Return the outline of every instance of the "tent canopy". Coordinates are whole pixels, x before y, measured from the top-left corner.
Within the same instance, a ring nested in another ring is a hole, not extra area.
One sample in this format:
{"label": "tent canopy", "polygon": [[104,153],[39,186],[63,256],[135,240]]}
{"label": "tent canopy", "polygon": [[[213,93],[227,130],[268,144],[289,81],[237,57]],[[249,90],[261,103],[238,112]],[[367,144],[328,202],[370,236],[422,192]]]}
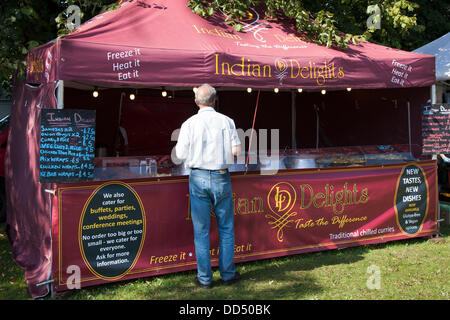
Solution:
{"label": "tent canopy", "polygon": [[436,73],[436,81],[443,81],[450,80],[450,31],[448,33],[437,39],[413,51],[413,52],[425,54],[432,55],[436,57],[435,65]]}
{"label": "tent canopy", "polygon": [[29,56],[28,83],[39,83],[63,79],[69,85],[84,84],[111,87],[149,87],[172,86],[178,87],[195,86],[207,82],[216,86],[272,88],[396,88],[428,86],[435,82],[434,57],[427,55],[402,51],[366,42],[358,45],[352,45],[346,50],[323,47],[307,41],[289,25],[262,19],[262,14],[252,8],[243,22],[243,32],[238,32],[225,23],[225,16],[220,12],[207,19],[203,19],[186,7],[186,1],[175,1],[161,0],[156,3],[146,0],[131,0],[123,4],[119,9],[96,16],[68,35],[35,49]]}

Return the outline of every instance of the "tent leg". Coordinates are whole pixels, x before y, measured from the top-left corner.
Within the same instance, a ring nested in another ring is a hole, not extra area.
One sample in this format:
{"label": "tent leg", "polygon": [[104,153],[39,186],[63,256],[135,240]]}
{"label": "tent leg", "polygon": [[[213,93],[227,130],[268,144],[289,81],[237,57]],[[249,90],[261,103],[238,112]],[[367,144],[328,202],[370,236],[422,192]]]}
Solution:
{"label": "tent leg", "polygon": [[436,93],[436,86],[434,83],[431,87],[431,102],[432,104],[436,104],[437,97],[435,96],[437,96]]}
{"label": "tent leg", "polygon": [[63,80],[59,80],[58,82],[57,89],[57,109],[64,109],[64,82]]}
{"label": "tent leg", "polygon": [[411,143],[412,145],[411,138],[411,123],[410,106],[410,102],[408,101],[407,100],[408,117],[408,127],[409,149],[410,154],[412,152]]}
{"label": "tent leg", "polygon": [[297,118],[296,111],[296,94],[293,90],[291,93],[291,109],[292,129],[292,149],[295,150],[297,149],[296,134],[296,122]]}
{"label": "tent leg", "polygon": [[319,147],[319,126],[320,122],[319,117],[319,109],[316,104],[314,104],[314,108],[316,115],[316,149],[320,148]]}

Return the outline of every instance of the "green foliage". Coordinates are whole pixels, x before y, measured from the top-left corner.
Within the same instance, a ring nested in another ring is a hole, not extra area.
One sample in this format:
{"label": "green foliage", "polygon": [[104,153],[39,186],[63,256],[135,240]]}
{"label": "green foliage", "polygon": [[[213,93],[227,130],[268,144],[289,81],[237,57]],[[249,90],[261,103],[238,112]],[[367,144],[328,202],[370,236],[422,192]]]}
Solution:
{"label": "green foliage", "polygon": [[10,86],[14,76],[24,80],[26,72],[26,65],[25,58],[30,50],[57,37],[68,33],[65,23],[67,18],[65,11],[70,5],[74,4],[80,7],[82,15],[81,22],[86,21],[102,11],[114,9],[117,5],[116,0],[3,0],[0,10],[0,96],[3,93],[10,96]]}
{"label": "green foliage", "polygon": [[28,51],[40,44],[48,41],[52,34],[51,27],[51,21],[47,18],[51,12],[55,11],[56,7],[53,2],[42,2],[27,0],[18,1],[4,0],[0,9],[0,85],[4,88],[9,88],[13,76],[18,73],[23,75],[26,65],[23,58],[27,55]]}
{"label": "green foliage", "polygon": [[440,37],[450,31],[450,4],[448,1],[436,0],[413,0],[419,7],[415,10],[416,14],[417,25],[399,35],[388,35],[388,41],[385,40],[381,34],[374,34],[374,41],[397,48],[410,51],[418,48]]}
{"label": "green foliage", "polygon": [[[233,25],[236,30],[242,30],[242,19],[250,7],[265,6],[266,17],[271,19],[284,18],[289,18],[298,31],[315,43],[328,47],[347,48],[350,43],[356,44],[369,39],[390,46],[401,47],[403,37],[410,31],[423,32],[426,27],[417,25],[416,10],[420,7],[417,3],[406,0],[329,0],[321,2],[310,0],[270,0],[266,1],[252,0],[237,0],[233,1],[221,0],[206,1],[202,0],[190,0],[187,5],[194,12],[203,17],[211,16],[218,10],[225,13],[228,24]],[[367,28],[367,20],[369,16],[366,11],[369,4],[376,5],[380,8],[380,15],[375,17],[375,22],[380,19],[381,29]]]}
{"label": "green foliage", "polygon": [[304,1],[280,0],[270,0],[266,1],[252,0],[229,1],[223,0],[203,1],[205,0],[190,0],[187,5],[195,13],[203,17],[212,16],[218,9],[226,15],[226,23],[232,25],[237,31],[241,31],[243,27],[241,22],[246,16],[249,8],[259,6],[264,4],[266,9],[265,12],[267,18],[276,19],[279,17],[288,17],[296,27],[299,32],[321,45],[325,45],[329,47],[336,45],[339,47],[347,47],[350,40],[356,42],[363,39],[362,37],[350,35],[345,36],[335,27],[334,13],[323,9],[313,14],[311,10]]}
{"label": "green foliage", "polygon": [[351,1],[351,9],[349,0],[336,0],[332,1],[338,15],[338,28],[346,32],[362,33],[366,36],[368,40],[391,47],[402,48],[403,40],[405,36],[410,32],[422,32],[424,27],[417,24],[417,12],[419,5],[415,2],[404,0],[397,1],[393,0],[376,0],[370,1],[370,5],[377,5],[380,9],[380,19],[381,29],[368,29],[366,23],[369,16],[366,12],[368,2],[360,0],[355,1]]}
{"label": "green foliage", "polygon": [[[113,10],[119,7],[118,2],[113,0],[98,0],[94,1],[90,0],[66,0],[61,2],[64,3],[66,9],[72,5],[77,5],[81,10],[81,20],[85,21],[93,17],[97,14],[107,11]],[[65,10],[59,13],[55,20],[57,26],[57,30],[58,37],[66,35],[70,33],[70,30],[67,25],[67,19],[69,18]],[[89,17],[86,20],[85,17]]]}

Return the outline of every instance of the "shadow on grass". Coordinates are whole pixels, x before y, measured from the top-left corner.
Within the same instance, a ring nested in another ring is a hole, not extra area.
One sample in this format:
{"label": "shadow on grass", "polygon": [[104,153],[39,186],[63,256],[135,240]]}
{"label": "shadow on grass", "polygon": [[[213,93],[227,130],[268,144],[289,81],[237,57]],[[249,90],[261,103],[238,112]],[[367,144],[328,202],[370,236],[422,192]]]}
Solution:
{"label": "shadow on grass", "polygon": [[[340,270],[351,268],[354,263],[366,259],[366,254],[372,252],[376,254],[377,250],[407,246],[412,246],[429,241],[429,237],[421,237],[366,245],[361,245],[339,249],[320,251],[242,263],[237,264],[237,269],[242,273],[242,281],[230,287],[224,287],[220,282],[220,274],[216,268],[214,272],[214,282],[215,286],[211,289],[207,290],[196,288],[192,281],[196,275],[195,271],[184,272],[184,276],[170,275],[160,277],[159,288],[148,287],[141,293],[148,299],[217,299],[221,300],[232,299],[242,300],[251,299],[284,299],[288,300],[299,299],[310,299],[320,295],[324,291],[330,289],[322,287],[323,279],[318,278],[319,273],[314,271],[323,267],[334,266],[340,266]],[[439,232],[445,239],[450,233],[450,227],[444,225]]]}
{"label": "shadow on grass", "polygon": [[[365,259],[367,253],[390,247],[412,245],[428,241],[428,237],[423,237],[352,247],[292,255],[281,257],[240,263],[236,265],[242,276],[242,280],[231,286],[222,285],[218,268],[214,268],[213,287],[207,290],[197,287],[193,281],[197,272],[194,270],[99,285],[92,287],[87,287],[80,290],[68,291],[58,296],[62,299],[99,299],[142,300],[146,299],[165,300],[210,300],[246,300],[250,299],[261,300],[283,300],[310,299],[321,295],[327,288],[322,287],[323,279],[319,279],[317,269],[330,266],[340,266],[344,268],[352,268],[352,264]],[[450,227],[446,226],[439,230],[443,237],[450,235]]]}
{"label": "shadow on grass", "polygon": [[356,252],[341,254],[333,250],[287,256],[242,263],[237,264],[237,270],[242,274],[242,280],[230,286],[223,286],[218,268],[213,268],[213,286],[210,290],[197,287],[193,281],[196,275],[196,270],[194,270],[119,282],[88,287],[81,290],[69,291],[58,295],[56,299],[118,299],[123,300],[132,299],[141,300],[145,299],[166,300],[273,300],[282,299],[286,300],[307,299],[323,291],[318,278],[310,271],[323,266],[338,265],[345,264],[349,265],[364,258],[361,254],[361,248]]}
{"label": "shadow on grass", "polygon": [[314,252],[242,263],[237,264],[237,270],[242,274],[242,280],[231,286],[225,286],[221,283],[219,271],[214,267],[213,287],[207,290],[196,287],[193,281],[196,275],[195,271],[184,272],[177,275],[169,275],[158,277],[162,280],[157,288],[149,285],[142,293],[146,299],[214,299],[222,300],[233,299],[239,300],[256,299],[272,300],[281,299],[291,300],[296,299],[305,299],[320,293],[323,289],[319,280],[310,271],[325,266],[345,264],[349,265],[364,258],[362,254],[363,248],[351,253],[342,254],[331,251]]}
{"label": "shadow on grass", "polygon": [[[235,299],[239,300],[254,299],[309,299],[328,289],[321,287],[322,279],[318,279],[317,272],[312,272],[319,268],[339,265],[343,268],[352,268],[352,264],[365,259],[367,253],[392,247],[411,246],[429,241],[429,237],[422,237],[365,245],[360,245],[344,248],[292,255],[237,264],[237,269],[242,273],[242,281],[230,287],[225,287],[221,284],[220,275],[216,267],[214,271],[214,277],[213,288],[206,290],[198,288],[192,282],[197,272],[191,271],[176,275],[159,276],[155,283],[159,283],[158,288],[148,287],[141,293],[148,299]],[[443,237],[448,237],[450,233],[450,226],[442,226],[440,232]]]}

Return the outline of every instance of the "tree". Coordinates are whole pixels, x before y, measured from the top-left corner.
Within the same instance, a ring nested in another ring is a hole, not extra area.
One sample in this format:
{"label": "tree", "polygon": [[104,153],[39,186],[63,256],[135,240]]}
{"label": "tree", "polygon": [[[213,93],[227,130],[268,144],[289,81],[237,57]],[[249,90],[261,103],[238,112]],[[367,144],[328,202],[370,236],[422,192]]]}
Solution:
{"label": "tree", "polygon": [[13,77],[16,76],[22,79],[25,77],[26,65],[25,58],[30,50],[68,32],[65,22],[67,18],[65,11],[70,5],[76,5],[80,7],[83,21],[87,20],[99,13],[105,10],[114,9],[117,5],[117,0],[48,0],[44,1],[40,0],[3,0],[0,10],[0,96],[3,90],[8,95],[10,95],[10,87]]}
{"label": "tree", "polygon": [[364,15],[368,3],[378,5],[380,9],[381,17],[380,29],[375,29],[370,32],[368,39],[372,42],[408,51],[413,50],[427,43],[432,41],[445,34],[450,30],[450,3],[440,0],[384,1],[373,0],[369,1],[332,0],[326,2],[331,5],[332,10],[335,14],[338,29],[344,32],[359,34],[363,33],[367,30],[366,21],[368,15]]}
{"label": "tree", "polygon": [[[347,48],[350,42],[356,44],[360,41],[365,41],[376,34],[377,29],[373,27],[367,29],[367,11],[369,2],[365,0],[329,0],[325,1],[305,0],[270,0],[266,1],[254,0],[236,0],[232,1],[222,0],[207,1],[203,0],[190,0],[187,5],[197,14],[203,17],[211,16],[219,10],[226,15],[226,23],[234,26],[238,32],[243,28],[240,20],[244,19],[250,7],[265,6],[265,13],[267,18],[275,19],[286,17],[292,21],[298,31],[317,43],[329,47]],[[375,19],[381,19],[382,31],[381,39],[396,44],[398,36],[417,26],[417,19],[413,12],[419,6],[415,3],[407,0],[376,0],[370,1],[370,5],[378,5],[380,15],[375,15]],[[377,35],[374,39],[381,38]]]}
{"label": "tree", "polygon": [[405,50],[410,51],[418,48],[444,35],[450,31],[450,4],[448,1],[436,0],[413,0],[420,6],[417,10],[417,28],[413,28],[403,34],[401,41],[394,45],[385,41],[381,38],[376,40],[391,46]]}
{"label": "tree", "polygon": [[39,44],[44,43],[53,37],[54,33],[51,25],[55,26],[55,22],[48,18],[52,13],[58,10],[55,2],[51,1],[44,2],[23,0],[21,1],[5,0],[0,9],[0,80],[2,88],[8,88],[11,82],[13,74],[16,74],[16,70],[24,70],[26,66],[24,58],[28,52]]}

